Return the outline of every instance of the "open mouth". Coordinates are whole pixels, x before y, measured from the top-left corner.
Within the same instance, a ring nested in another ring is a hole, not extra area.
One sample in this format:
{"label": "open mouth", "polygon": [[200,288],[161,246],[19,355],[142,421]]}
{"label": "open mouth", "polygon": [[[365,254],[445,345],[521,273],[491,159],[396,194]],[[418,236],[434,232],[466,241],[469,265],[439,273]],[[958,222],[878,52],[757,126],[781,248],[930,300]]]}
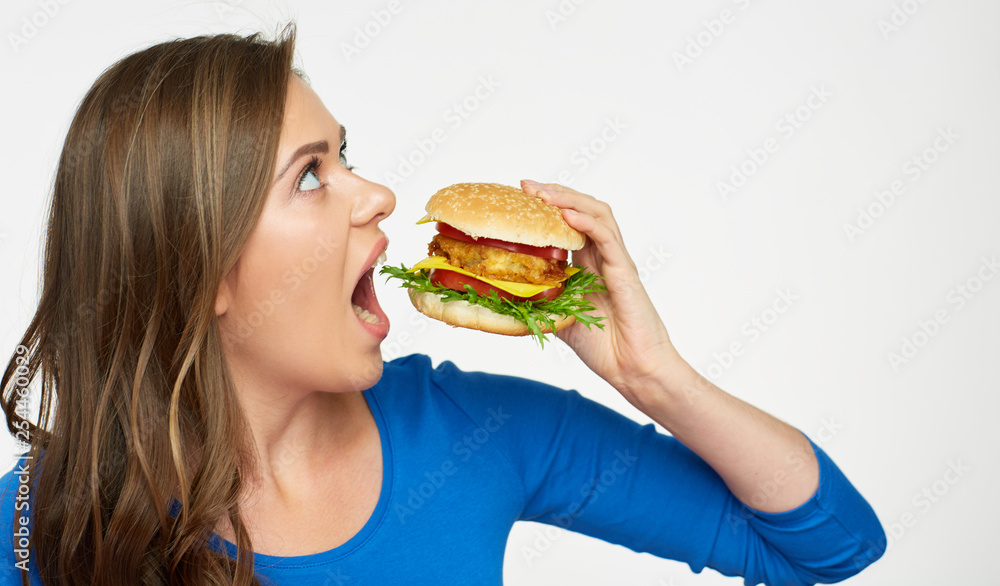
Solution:
{"label": "open mouth", "polygon": [[387,318],[379,304],[374,290],[373,279],[375,268],[379,265],[384,263],[386,258],[383,251],[369,269],[364,273],[353,291],[351,298],[352,309],[360,320],[370,325],[384,325],[388,323]]}

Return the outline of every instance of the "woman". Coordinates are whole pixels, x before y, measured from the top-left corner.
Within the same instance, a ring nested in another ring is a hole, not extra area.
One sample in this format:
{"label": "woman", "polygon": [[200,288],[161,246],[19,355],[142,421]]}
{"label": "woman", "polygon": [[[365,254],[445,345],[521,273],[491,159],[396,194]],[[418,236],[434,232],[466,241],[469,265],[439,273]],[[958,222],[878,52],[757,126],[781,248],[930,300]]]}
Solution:
{"label": "woman", "polygon": [[[350,172],[344,130],[292,66],[294,31],[290,26],[277,42],[223,35],[163,43],[127,57],[104,73],[83,100],[67,136],[54,185],[40,305],[2,379],[4,410],[11,433],[31,451],[0,481],[5,583],[67,584],[500,583],[504,546],[513,521],[524,518],[554,524],[643,551],[767,583],[791,584],[836,581],[858,572],[881,555],[885,537],[870,507],[823,452],[796,430],[719,390],[679,357],[638,278],[608,205],[562,186],[525,181],[523,190],[563,209],[565,220],[590,238],[574,260],[603,276],[609,291],[593,300],[607,319],[604,331],[573,326],[559,334],[585,363],[676,438],[661,435],[579,395],[515,377],[461,372],[448,361],[433,369],[427,356],[409,356],[383,365],[379,348],[389,322],[374,299],[364,300],[379,323],[365,323],[353,311],[387,242],[378,224],[394,210],[393,193]],[[41,401],[37,421],[28,414],[31,400]],[[42,385],[37,398],[26,384],[37,377]]]}

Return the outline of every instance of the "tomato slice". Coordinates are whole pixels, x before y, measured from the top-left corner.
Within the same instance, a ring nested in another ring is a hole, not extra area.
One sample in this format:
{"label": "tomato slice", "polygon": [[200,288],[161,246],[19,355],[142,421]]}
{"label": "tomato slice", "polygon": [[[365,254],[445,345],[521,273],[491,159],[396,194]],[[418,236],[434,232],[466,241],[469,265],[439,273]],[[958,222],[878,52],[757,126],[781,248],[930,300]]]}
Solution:
{"label": "tomato slice", "polygon": [[564,261],[568,259],[568,250],[555,247],[539,247],[483,237],[476,239],[444,222],[436,222],[437,231],[446,236],[465,242],[491,246],[513,252],[531,255],[542,258]]}
{"label": "tomato slice", "polygon": [[499,297],[518,302],[523,301],[543,301],[555,298],[563,291],[562,285],[548,289],[528,298],[516,296],[506,291],[495,289],[485,282],[472,277],[444,269],[431,269],[428,276],[432,283],[449,288],[464,292],[466,284],[470,285],[476,292],[489,297],[495,290]]}

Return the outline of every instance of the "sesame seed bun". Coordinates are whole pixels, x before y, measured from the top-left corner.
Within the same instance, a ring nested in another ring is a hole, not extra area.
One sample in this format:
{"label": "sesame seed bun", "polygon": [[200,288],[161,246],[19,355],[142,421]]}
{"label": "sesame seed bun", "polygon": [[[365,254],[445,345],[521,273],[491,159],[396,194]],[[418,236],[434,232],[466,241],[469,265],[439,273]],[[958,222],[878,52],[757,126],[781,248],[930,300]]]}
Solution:
{"label": "sesame seed bun", "polygon": [[436,221],[444,222],[476,238],[484,237],[541,247],[552,246],[569,250],[579,250],[585,245],[585,235],[570,227],[563,219],[560,209],[516,188],[496,183],[458,183],[440,190],[431,197],[425,207],[427,214]]}

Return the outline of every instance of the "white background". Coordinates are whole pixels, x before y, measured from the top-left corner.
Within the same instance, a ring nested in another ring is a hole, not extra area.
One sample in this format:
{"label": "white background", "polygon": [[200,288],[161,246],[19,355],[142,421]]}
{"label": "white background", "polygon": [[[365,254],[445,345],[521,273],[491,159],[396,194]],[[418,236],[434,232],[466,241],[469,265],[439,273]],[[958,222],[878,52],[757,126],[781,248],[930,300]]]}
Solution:
{"label": "white background", "polygon": [[[215,32],[274,32],[279,22],[298,20],[300,63],[333,114],[349,128],[349,158],[365,177],[385,182],[407,156],[420,164],[396,185],[397,209],[383,225],[390,237],[390,263],[422,259],[431,227],[414,225],[428,196],[442,186],[461,181],[555,181],[565,171],[571,186],[609,202],[659,311],[682,355],[724,388],[801,428],[829,452],[875,508],[892,539],[886,557],[847,584],[995,584],[997,445],[998,372],[994,362],[1000,350],[1000,279],[976,282],[984,258],[999,259],[997,161],[1000,156],[1000,4],[986,0],[916,0],[612,2],[605,0],[399,2],[393,16],[387,0],[268,2],[72,0],[45,10],[45,0],[4,0],[0,13],[1,92],[0,351],[10,357],[36,305],[42,228],[56,157],[78,100],[105,67],[132,51],[172,37]],[[541,350],[531,341],[456,330],[416,315],[398,287],[379,285],[379,296],[394,325],[383,347],[386,359],[417,351],[471,369],[526,375],[581,392],[642,422],[648,422],[559,342]],[[742,583],[709,570],[695,576],[686,566],[560,530],[525,522],[514,527],[504,571],[508,584],[634,584],[651,586]],[[752,175],[725,198],[719,189],[742,164]],[[426,157],[412,153],[438,127],[446,138]],[[767,313],[780,289],[798,298],[784,313]],[[904,336],[920,346],[906,364],[892,363],[890,353],[903,354]],[[886,207],[874,195],[895,182],[906,188]],[[876,214],[850,237],[844,225],[859,223],[859,207]],[[919,326],[940,311],[947,321],[923,335]],[[453,106],[466,100],[471,112],[456,125]],[[763,331],[745,323],[757,316],[776,319]],[[760,166],[753,162],[768,139],[773,151]],[[977,290],[958,306],[959,284]],[[471,99],[483,78],[497,86]],[[740,357],[722,355],[735,341],[743,345]],[[913,156],[928,160],[917,177]],[[12,442],[5,435],[1,452],[12,454]],[[808,105],[815,88],[828,96]],[[934,138],[950,128],[951,142]]]}

